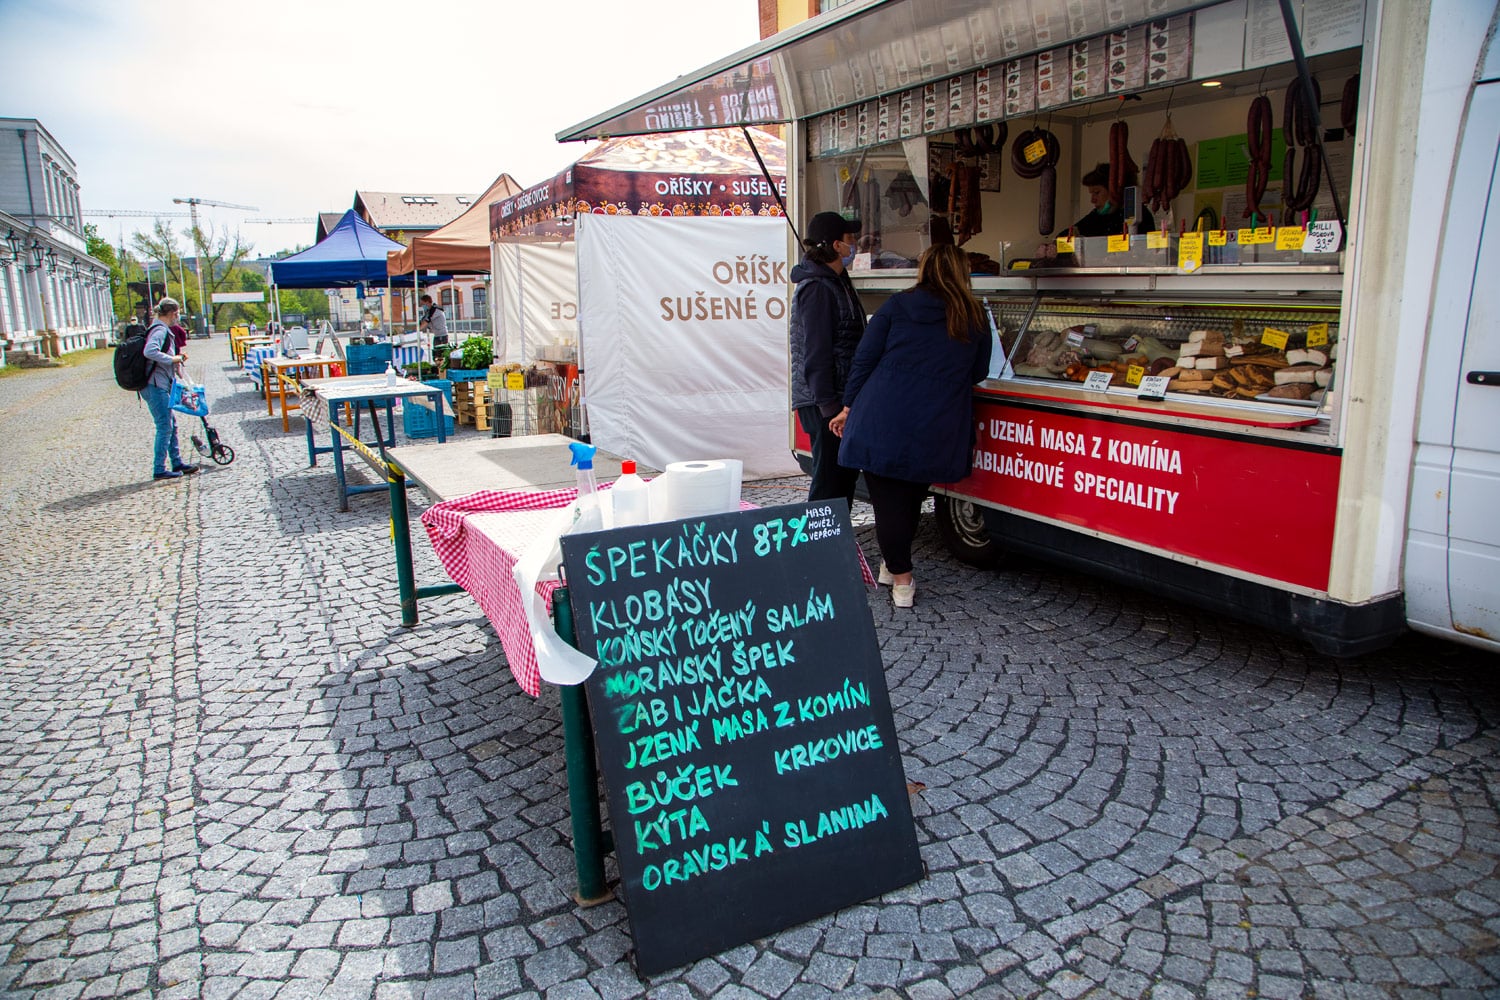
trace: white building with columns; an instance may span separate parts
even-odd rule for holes
[[[50,357],[97,346],[111,340],[114,324],[107,266],[86,253],[75,161],[36,119],[0,117],[0,366],[12,361],[14,352],[23,351]]]

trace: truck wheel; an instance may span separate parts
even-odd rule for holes
[[[934,495],[935,509],[940,536],[949,552],[964,563],[984,569],[994,569],[1001,562],[1004,551],[989,532],[979,507],[969,501],[942,495]]]

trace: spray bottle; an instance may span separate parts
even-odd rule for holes
[[[621,464],[622,474],[609,490],[612,507],[614,527],[645,524],[650,522],[648,484],[636,472],[636,463],[632,460],[624,460]]]
[[[388,361],[388,365],[385,373],[386,387],[394,387],[398,377],[392,362]]]
[[[571,531],[590,531],[603,529],[603,523],[593,466],[593,460],[597,447],[580,442],[572,442],[568,445],[572,453],[570,464],[576,467],[577,496],[576,511]]]

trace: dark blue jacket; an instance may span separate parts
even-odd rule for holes
[[[973,331],[967,344],[948,338],[942,300],[922,289],[917,288],[892,296],[873,316],[858,349],[844,395],[844,404],[850,408],[839,453],[839,464],[896,479],[925,484],[955,482],[970,471],[973,427],[972,386],[986,378],[991,354],[991,334],[987,328]]]
[[[865,316],[856,291],[846,273],[836,272],[827,265],[805,259],[790,272],[794,288],[789,329],[791,408],[816,405],[825,418],[840,412],[846,379],[865,326]]]

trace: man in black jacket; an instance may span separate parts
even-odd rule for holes
[[[843,496],[851,505],[859,471],[838,465],[839,438],[829,430],[829,420],[841,411],[845,384],[867,317],[842,261],[853,252],[861,224],[832,211],[815,214],[807,227],[804,259],[790,271],[794,289],[789,327],[791,371],[791,405],[797,412],[799,423],[811,438],[812,466],[809,502]]]

